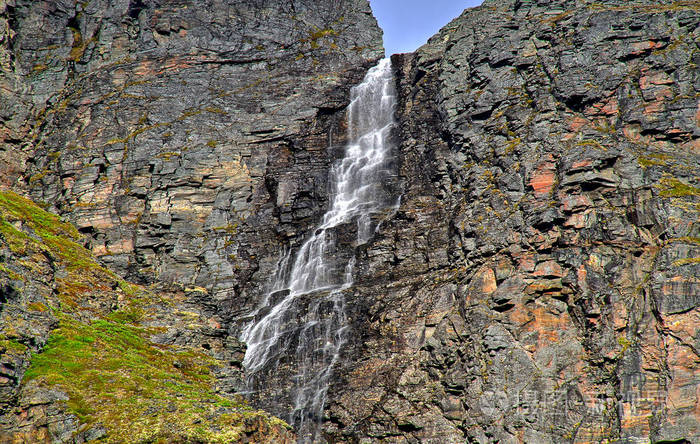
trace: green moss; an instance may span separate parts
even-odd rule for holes
[[[39,64],[33,66],[32,69],[32,74],[38,74],[47,70],[48,68],[48,66],[47,65],[43,63],[39,63]]]
[[[53,332],[44,351],[33,358],[31,366],[25,374],[24,382],[32,380],[59,387],[69,395],[68,407],[86,424],[99,423],[108,430],[105,442],[119,442],[127,432],[132,442],[151,442],[159,439],[212,442],[229,442],[240,438],[242,421],[247,417],[263,415],[246,406],[240,401],[231,401],[216,394],[212,388],[214,377],[208,367],[214,362],[211,358],[191,351],[181,351],[152,344],[147,340],[148,330],[117,322],[98,320],[86,325],[63,316],[58,329]],[[205,427],[201,424],[212,424],[216,427]],[[219,415],[219,410],[228,414]]]
[[[181,121],[193,116],[200,115],[203,111],[200,109],[190,109],[186,111],[185,111],[175,120],[180,121]]]
[[[668,240],[667,242],[669,243],[673,243],[677,242],[681,243],[690,244],[700,245],[700,237],[685,236],[683,237],[673,238]]]
[[[2,275],[6,275],[8,277],[12,280],[20,280],[25,281],[26,279],[25,277],[14,271],[10,269],[4,265],[0,263],[0,277],[2,277]]]
[[[633,344],[624,336],[619,336],[617,339],[618,344],[622,346],[622,348],[621,352],[623,353],[629,349],[629,347]]]
[[[56,279],[60,302],[74,308],[83,297],[94,292],[109,290],[117,285],[130,290],[133,296],[135,290],[113,273],[103,267],[95,260],[90,252],[76,242],[80,237],[78,231],[70,224],[61,221],[59,217],[42,209],[33,202],[12,192],[0,192],[0,238],[5,241],[12,252],[19,256],[28,257],[28,260],[20,260],[15,263],[31,272],[38,271],[37,267],[41,260],[30,259],[33,254],[52,257],[66,272],[66,277]],[[18,223],[22,230],[18,229],[13,223]]]
[[[514,152],[516,147],[518,147],[522,142],[521,138],[516,138],[511,140],[509,140],[507,145],[505,151],[506,154],[510,154]]]
[[[218,144],[218,142],[214,140],[209,140],[206,145],[211,148],[215,148]]]
[[[60,389],[69,395],[65,405],[85,426],[99,424],[108,431],[102,442],[123,442],[125,435],[132,442],[235,442],[251,429],[251,424],[286,427],[282,421],[248,407],[239,399],[224,398],[215,392],[215,377],[211,371],[219,362],[197,351],[152,343],[148,338],[160,330],[142,328],[137,324],[152,314],[152,305],[164,306],[167,302],[137,286],[124,281],[98,264],[87,250],[75,242],[80,238],[76,229],[27,199],[10,192],[0,192],[0,239],[16,253],[12,267],[27,275],[41,272],[50,256],[53,267],[62,271],[54,281],[59,304],[34,302],[27,305],[28,311],[49,312],[58,320],[58,328],[52,331],[48,343],[40,353],[33,355],[23,381]],[[28,353],[27,347],[16,340],[18,334],[7,327],[0,337],[0,353]],[[100,312],[93,303],[86,309],[81,304],[88,296],[92,302],[119,300],[121,309],[113,312]],[[8,276],[12,270],[0,263],[0,272]],[[93,319],[88,322],[76,319]]]
[[[4,218],[10,218],[28,223],[32,229],[41,231],[48,234],[56,235],[60,234],[73,239],[77,239],[80,235],[73,226],[67,223],[62,222],[59,217],[44,210],[30,200],[8,191],[0,192],[0,214]]]
[[[8,339],[3,336],[0,336],[0,354],[8,353],[16,355],[25,353],[27,350],[27,346],[13,339]]]
[[[222,109],[218,107],[215,107],[209,106],[203,109],[211,113],[226,115],[228,114],[227,112]]]
[[[662,178],[658,186],[661,197],[677,197],[700,196],[700,188],[695,187],[684,183],[674,178]]]
[[[599,142],[595,140],[589,139],[585,139],[576,143],[576,145],[581,146],[588,146],[593,147],[599,149],[603,151],[607,151],[607,149]]]
[[[26,251],[27,245],[31,240],[28,235],[18,230],[11,224],[4,220],[0,220],[0,235],[7,243],[11,251],[16,254],[24,254]]]
[[[27,309],[31,311],[40,312],[44,312],[48,311],[48,307],[44,304],[39,302],[32,302],[27,305]]]
[[[323,29],[317,29],[309,33],[309,37],[308,40],[312,49],[316,49],[319,48],[319,40],[325,37],[332,36],[337,36],[338,32],[331,28],[327,28]]]
[[[687,258],[681,259],[674,261],[672,265],[675,266],[691,265],[700,264],[700,257],[694,257],[692,258]]]

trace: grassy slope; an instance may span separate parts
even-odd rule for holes
[[[53,274],[57,298],[27,305],[27,309],[48,310],[55,318],[59,327],[52,331],[48,342],[41,352],[32,356],[31,365],[24,375],[23,385],[30,381],[62,390],[70,397],[65,406],[87,427],[100,424],[106,431],[104,442],[123,442],[127,435],[130,442],[186,441],[207,442],[232,442],[259,429],[285,431],[287,427],[282,421],[250,408],[243,401],[225,398],[215,393],[211,368],[217,364],[213,358],[189,349],[178,349],[150,342],[148,338],[157,331],[138,325],[148,314],[149,305],[158,297],[139,287],[128,283],[98,264],[87,250],[78,244],[79,235],[75,228],[26,199],[10,192],[0,192],[0,244],[5,244],[16,258],[15,263],[0,263],[0,277],[25,281],[37,276],[26,276],[33,259],[47,258],[58,272]],[[119,311],[100,309],[115,300],[121,300]]]

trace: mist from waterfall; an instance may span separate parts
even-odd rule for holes
[[[390,60],[384,59],[368,72],[362,83],[352,88],[350,104],[347,111],[348,139],[343,158],[333,165],[329,173],[332,190],[329,208],[319,224],[295,253],[288,251],[279,262],[269,291],[260,307],[252,315],[255,320],[244,328],[240,338],[248,345],[243,363],[250,388],[261,371],[277,366],[283,356],[297,366],[292,397],[294,407],[288,420],[297,430],[300,442],[316,442],[330,379],[348,333],[345,292],[352,286],[356,247],[369,241],[378,228],[382,216],[397,204],[388,188],[396,174],[392,157],[390,133],[394,123],[395,92]],[[356,231],[356,237],[349,249],[337,242],[338,231],[348,227]]]

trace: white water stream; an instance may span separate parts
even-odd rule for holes
[[[369,70],[363,82],[352,89],[348,114],[348,142],[343,158],[333,165],[329,173],[332,189],[330,206],[319,225],[293,256],[288,252],[279,263],[271,288],[260,308],[253,315],[255,320],[242,331],[241,339],[248,345],[243,363],[249,382],[262,370],[276,365],[281,356],[286,356],[297,368],[292,397],[294,408],[289,420],[297,429],[300,442],[314,442],[323,411],[330,377],[348,333],[344,291],[353,285],[352,277],[355,259],[354,251],[344,252],[336,241],[337,231],[347,224],[356,224],[356,240],[351,248],[368,242],[379,225],[376,219],[396,204],[386,189],[395,174],[391,157],[390,132],[394,124],[395,93],[389,59],[383,59],[378,65]]]

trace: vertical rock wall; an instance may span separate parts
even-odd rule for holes
[[[327,430],[332,441],[453,443],[471,442],[696,442],[700,439],[700,225],[700,130],[699,11],[697,2],[490,1],[461,15],[414,54],[394,56],[401,103],[398,111],[401,171],[406,186],[399,212],[362,256],[353,302],[356,335],[343,371],[332,391]]]
[[[345,139],[344,112],[350,89],[383,54],[381,34],[367,0],[254,0],[158,1],[152,0],[42,1],[14,0],[0,2],[0,184],[30,196],[75,225],[82,237],[78,240],[109,269],[156,292],[163,302],[148,307],[145,325],[157,332],[150,339],[161,344],[189,347],[217,358],[218,390],[228,396],[240,388],[240,361],[244,347],[237,340],[240,325],[256,306],[283,247],[298,244],[326,209],[328,165]],[[57,319],[49,314],[32,329],[15,328],[22,318],[39,319],[29,306],[38,300],[52,304],[66,295],[51,273],[38,273],[22,286],[14,280],[34,267],[43,270],[50,259],[2,253],[1,283],[10,282],[13,310],[0,311],[2,334],[23,345],[19,354],[0,347],[1,441],[25,429],[27,439],[68,440],[81,424],[56,406],[68,395],[42,394],[38,405],[50,413],[27,417],[21,382],[32,355],[41,352]],[[85,323],[122,308],[126,296],[115,297],[113,291],[87,291],[77,304]],[[3,251],[13,251],[6,235],[1,233]],[[27,222],[7,219],[21,229]]]
[[[700,439],[699,220],[700,14],[696,1],[587,1],[493,0],[460,16],[414,54],[393,57],[399,97],[397,140],[403,194],[398,212],[359,253],[355,288],[346,296],[352,331],[329,395],[324,430],[330,442],[649,442],[695,442]],[[99,0],[90,2],[13,0],[0,2],[0,182],[26,192],[75,223],[92,253],[121,275],[155,287],[170,303],[154,303],[148,326],[160,329],[153,341],[195,347],[228,364],[218,375],[221,394],[239,389],[241,345],[235,340],[240,326],[257,303],[284,245],[297,245],[326,209],[328,164],[344,141],[343,113],[349,89],[381,55],[380,33],[366,0],[208,1]],[[57,319],[26,307],[66,296],[53,280],[63,272],[50,255],[37,259],[31,249],[18,253],[5,232],[2,255],[14,263],[2,273],[2,298],[17,305],[0,313],[4,335],[16,319],[33,319],[2,342],[2,415],[17,402],[23,372],[32,353],[40,352]],[[80,424],[55,408],[63,393],[43,392],[30,407],[47,423],[65,424],[48,433],[70,436]],[[81,317],[100,316],[124,305],[124,296],[105,282],[110,291],[88,291]],[[33,269],[39,270],[18,294],[17,275]],[[0,418],[4,429],[17,425],[14,413]],[[11,211],[13,227],[30,232]]]
[[[123,274],[145,283],[164,282],[207,289],[220,304],[251,307],[244,288],[258,268],[269,269],[285,239],[304,232],[322,211],[326,198],[327,145],[344,137],[338,112],[346,106],[348,90],[382,54],[380,33],[366,1],[291,2],[251,1],[239,2],[194,2],[107,1],[85,4],[73,2],[15,2],[11,12],[16,22],[13,43],[16,70],[25,76],[29,95],[40,112],[35,123],[25,179],[34,199],[49,202],[60,214],[66,214],[91,240],[90,249],[106,263]]]

